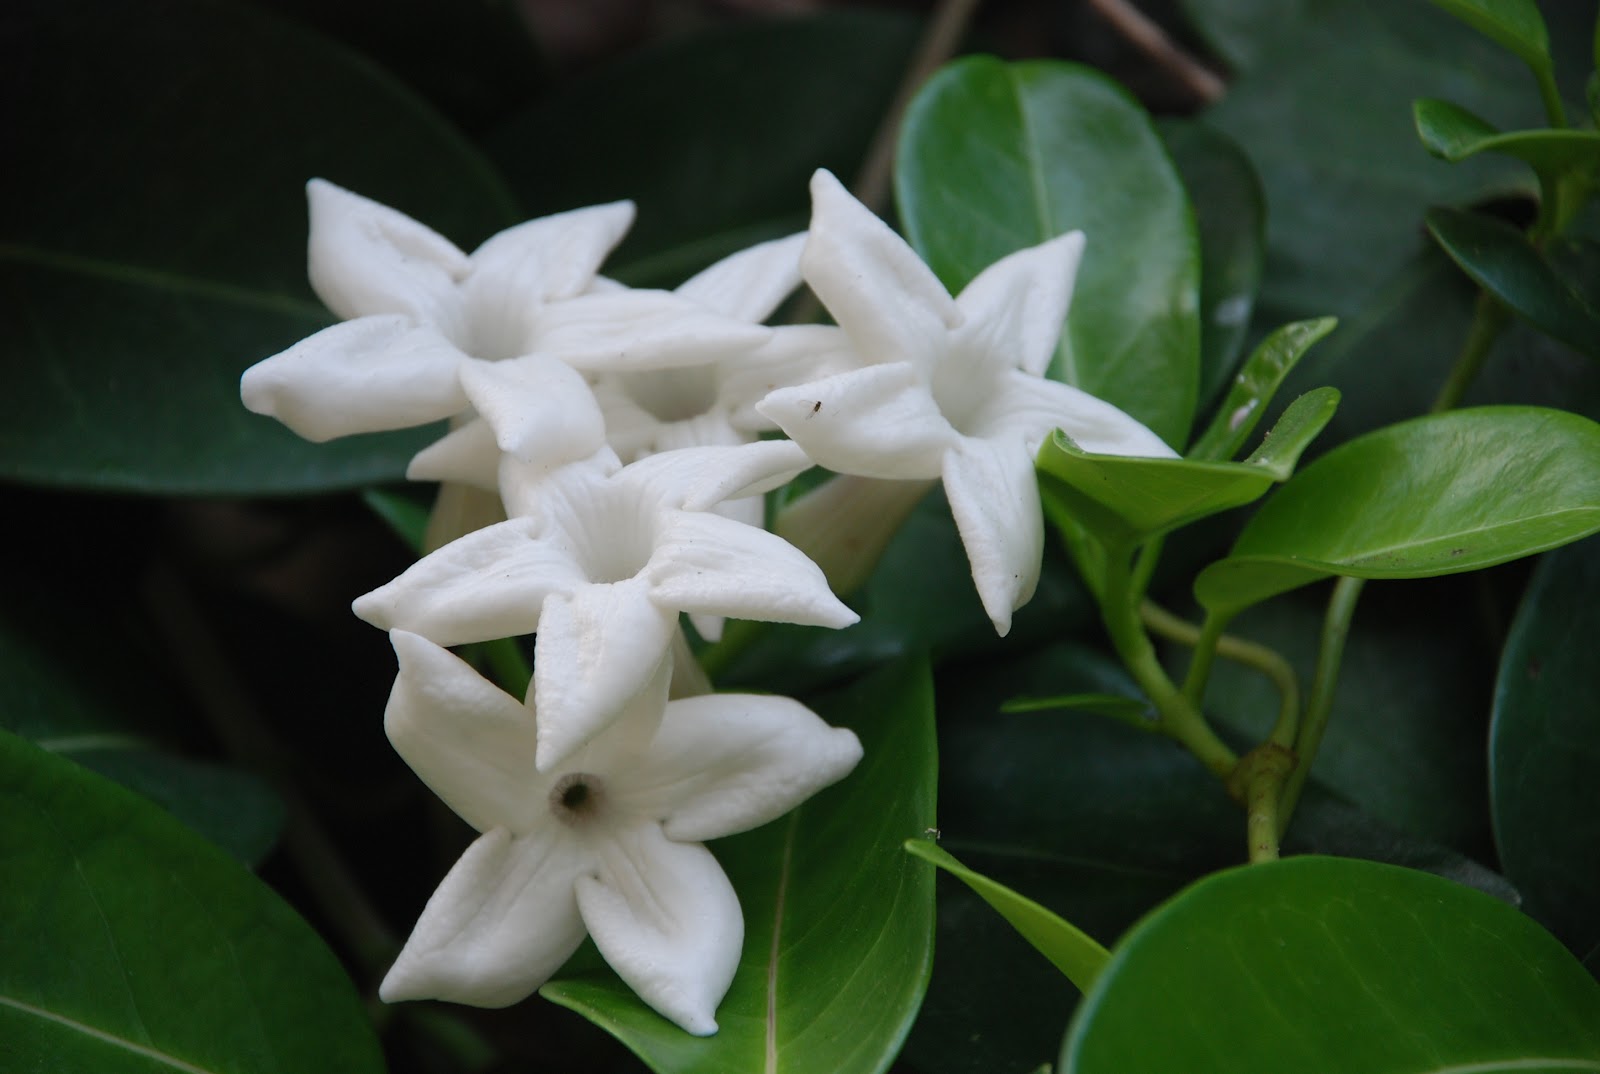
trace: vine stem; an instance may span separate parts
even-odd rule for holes
[[[1199,661],[1199,646],[1208,645],[1216,655],[1259,672],[1271,681],[1279,694],[1280,704],[1278,716],[1267,741],[1285,748],[1293,748],[1299,719],[1300,691],[1298,676],[1287,660],[1270,647],[1222,632],[1223,622],[1208,616],[1205,627],[1199,627],[1146,599],[1140,607],[1141,619],[1153,632],[1172,641],[1196,648],[1196,665]],[[1197,685],[1186,680],[1184,693],[1194,705],[1200,706],[1206,681],[1203,676]]]
[[[1227,87],[1223,79],[1176,44],[1160,26],[1127,0],[1090,0],[1090,4],[1105,21],[1161,68],[1184,86],[1201,105],[1213,103],[1225,94]]]
[[[1295,743],[1295,752],[1300,761],[1285,781],[1278,809],[1277,825],[1280,833],[1285,829],[1296,805],[1326,728],[1335,694],[1345,644],[1354,612],[1367,580],[1353,577],[1342,577],[1336,583],[1325,614],[1316,670],[1309,693],[1306,709]]]
[[[1452,367],[1444,385],[1430,408],[1430,413],[1440,413],[1458,406],[1467,389],[1478,374],[1493,344],[1509,320],[1509,313],[1499,301],[1485,291],[1480,291],[1475,304],[1474,315],[1466,340]]]

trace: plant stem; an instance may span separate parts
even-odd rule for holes
[[[1439,413],[1456,407],[1479,372],[1493,344],[1509,320],[1509,312],[1495,297],[1481,290],[1474,306],[1474,316],[1465,342],[1453,365],[1446,381],[1430,409],[1430,413]]]
[[[1090,0],[1090,4],[1105,20],[1163,70],[1180,82],[1201,105],[1210,104],[1222,97],[1226,91],[1226,84],[1220,77],[1173,42],[1163,29],[1127,0]]]
[[[1221,632],[1225,622],[1208,616],[1205,626],[1198,627],[1146,599],[1141,606],[1141,618],[1150,629],[1163,637],[1196,648],[1196,663],[1199,663],[1200,647],[1207,644],[1213,646],[1216,655],[1260,672],[1274,684],[1281,698],[1277,720],[1267,741],[1286,748],[1293,747],[1299,717],[1300,695],[1298,676],[1287,660],[1273,648]],[[1205,683],[1202,678],[1196,693],[1191,690],[1192,684],[1186,680],[1184,693],[1196,707],[1201,705]],[[1191,663],[1191,678],[1195,668]]]
[[[1250,861],[1254,863],[1277,860],[1279,856],[1280,813],[1287,799],[1284,789],[1285,782],[1297,767],[1295,753],[1268,741],[1250,753],[1241,763],[1241,769],[1247,773],[1243,795],[1247,812],[1247,834]]]
[[[1556,84],[1552,67],[1548,64],[1542,67],[1534,67],[1534,73],[1543,105],[1551,126],[1555,128],[1565,128],[1567,124],[1559,89]]]
[[[1289,775],[1283,790],[1277,822],[1280,834],[1285,829],[1296,805],[1325,731],[1336,691],[1340,665],[1353,614],[1366,580],[1352,577],[1341,577],[1336,583],[1325,614],[1316,670],[1294,747],[1299,763]]]

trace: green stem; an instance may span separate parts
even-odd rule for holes
[[[1280,833],[1285,829],[1296,805],[1326,728],[1335,694],[1344,649],[1354,612],[1366,579],[1342,576],[1336,583],[1325,615],[1316,669],[1294,746],[1298,764],[1289,775],[1283,791],[1277,822]]]
[[[1551,126],[1555,128],[1565,128],[1567,124],[1559,89],[1555,80],[1553,66],[1549,64],[1534,67],[1533,71],[1539,88],[1541,99]]]
[[[1509,311],[1495,298],[1486,292],[1480,292],[1475,304],[1473,320],[1469,328],[1467,338],[1440,392],[1430,409],[1430,413],[1439,413],[1457,407],[1466,391],[1479,372],[1494,342],[1509,321]]]
[[[1195,663],[1199,663],[1202,646],[1209,646],[1214,654],[1257,671],[1269,679],[1278,691],[1280,704],[1277,720],[1267,741],[1285,748],[1292,748],[1299,719],[1300,693],[1298,677],[1287,659],[1269,647],[1221,632],[1226,621],[1210,616],[1200,628],[1147,600],[1141,605],[1141,616],[1145,624],[1156,633],[1169,639],[1196,648]],[[1198,708],[1204,693],[1205,679],[1203,675],[1197,687],[1187,679],[1183,692]],[[1194,677],[1194,663],[1190,667],[1190,679]]]

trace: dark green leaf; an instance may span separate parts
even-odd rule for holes
[[[1600,161],[1600,132],[1566,129],[1539,129],[1502,133],[1479,117],[1447,101],[1425,98],[1413,102],[1413,116],[1419,138],[1430,153],[1454,163],[1483,152],[1492,152],[1520,159],[1540,172],[1553,174],[1571,169],[1590,168]]]
[[[1245,154],[1232,139],[1202,122],[1165,120],[1158,127],[1195,209],[1202,258],[1200,296],[1201,334],[1201,369],[1198,399],[1202,407],[1210,404],[1230,377],[1245,340],[1261,279],[1265,240],[1265,205],[1260,180]]]
[[[1308,349],[1333,330],[1337,323],[1332,317],[1283,325],[1265,338],[1255,349],[1240,370],[1207,429],[1191,448],[1187,457],[1196,460],[1228,460],[1237,452],[1266,411],[1283,380]]]
[[[7,865],[0,893],[0,1066],[8,1070],[133,1072],[382,1071],[384,1064],[356,992],[329,950],[292,910],[244,869],[159,809],[102,779],[8,734],[0,733],[0,853]]]
[[[907,841],[905,848],[910,854],[930,862],[966,883],[1003,917],[1080,990],[1087,991],[1109,956],[1105,949],[1074,926],[1032,900],[968,868],[934,843],[923,839]]]
[[[1324,455],[1290,481],[1250,520],[1227,559],[1211,565],[1196,579],[1195,594],[1206,607],[1224,616],[1284,591],[1333,575],[1373,578],[1414,578],[1476,570],[1556,547],[1600,530],[1600,425],[1572,413],[1528,407],[1486,407],[1427,416],[1367,434]]]
[[[1549,54],[1549,35],[1544,21],[1534,0],[1432,0],[1437,6],[1449,12],[1511,52],[1536,71],[1549,71],[1553,65]]]
[[[787,816],[754,832],[713,844],[740,897],[747,921],[742,962],[731,989],[718,1011],[719,1033],[711,1038],[692,1038],[648,1009],[613,974],[593,973],[552,981],[540,993],[585,1015],[624,1041],[657,1072],[776,1070],[840,1073],[887,1070],[923,998],[932,957],[934,870],[904,854],[901,844],[933,827],[936,760],[931,684],[925,663],[914,661],[891,666],[816,705],[829,722],[853,728],[862,739],[866,757],[852,775]]]
[[[365,62],[248,5],[175,0],[120,7],[87,0],[18,0],[0,14],[0,96],[28,102],[7,134],[12,158],[0,218],[0,292],[14,313],[0,329],[0,476],[33,482],[134,491],[282,492],[348,486],[397,476],[426,435],[357,438],[326,446],[304,444],[274,421],[245,412],[238,399],[238,377],[245,368],[315,331],[330,319],[305,284],[305,181],[319,175],[399,208],[459,240],[474,241],[517,218],[502,189],[475,152],[432,114]]]
[[[1287,480],[1303,450],[1331,418],[1338,403],[1338,392],[1326,387],[1301,397],[1293,403],[1250,458],[1240,463],[1098,455],[1082,452],[1059,432],[1041,447],[1038,459],[1043,494],[1058,501],[1065,513],[1108,545],[1137,542],[1258,499],[1273,483]]]
[[[1003,63],[991,57],[969,57],[945,67],[926,84],[908,109],[897,156],[897,203],[908,239],[954,292],[991,263],[1012,252],[1077,228],[1088,238],[1067,329],[1050,374],[1117,404],[1173,444],[1185,442],[1195,407],[1199,372],[1199,254],[1193,218],[1184,190],[1146,114],[1123,88],[1093,70],[1055,62]]]
[[[1600,544],[1592,540],[1553,552],[1540,563],[1512,629],[1500,667],[1490,739],[1491,791],[1497,844],[1503,869],[1525,896],[1525,909],[1581,954],[1600,944],[1600,856],[1593,852],[1600,839],[1600,783],[1594,776],[1600,757],[1600,667],[1595,661],[1594,640],[1600,633]]]
[[[487,148],[529,210],[544,213],[625,197],[638,203],[640,219],[606,271],[635,286],[674,286],[706,264],[757,241],[805,229],[809,211],[807,184],[814,169],[825,166],[846,179],[855,174],[881,118],[890,105],[919,31],[915,19],[875,12],[843,12],[811,18],[752,20],[669,41],[574,84],[493,132]]]
[[[1600,987],[1556,940],[1520,912],[1480,893],[1422,872],[1348,859],[1306,857],[1244,867],[1204,879],[1151,915],[1117,945],[1110,964],[1077,1012],[1061,1054],[1063,1074],[1125,1074],[1130,1071],[1338,1074],[1354,1071],[1437,1074],[1443,1071],[1600,1070]]]
[[[1600,311],[1565,282],[1519,230],[1500,221],[1474,213],[1448,209],[1433,209],[1427,216],[1429,230],[1449,256],[1476,282],[1538,328],[1592,356],[1600,357]]]

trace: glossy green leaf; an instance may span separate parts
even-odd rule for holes
[[[1137,542],[1260,498],[1272,484],[1288,479],[1301,453],[1332,417],[1338,403],[1338,391],[1325,387],[1301,397],[1289,407],[1252,456],[1240,463],[1098,455],[1082,452],[1059,432],[1042,445],[1038,459],[1043,494],[1057,501],[1073,520],[1110,545]]]
[[[1168,119],[1157,126],[1195,210],[1201,253],[1200,312],[1201,320],[1201,372],[1198,398],[1202,407],[1210,404],[1228,381],[1244,344],[1261,279],[1265,248],[1265,205],[1261,182],[1249,160],[1237,143],[1216,129],[1198,121]]]
[[[1543,129],[1501,132],[1479,117],[1447,101],[1425,98],[1413,102],[1413,116],[1419,137],[1429,153],[1454,163],[1483,152],[1492,152],[1520,159],[1538,171],[1550,173],[1591,167],[1600,162],[1600,133],[1591,130]]]
[[[626,197],[640,209],[635,226],[606,267],[607,273],[634,286],[674,286],[700,268],[754,242],[804,230],[809,216],[808,179],[819,166],[847,178],[856,174],[883,115],[888,111],[921,29],[916,18],[883,12],[839,11],[813,17],[741,20],[701,32],[677,35],[568,85],[491,132],[485,148],[530,212],[545,213]]]
[[[1457,265],[1479,284],[1536,327],[1590,355],[1600,357],[1600,311],[1560,276],[1549,260],[1533,247],[1521,232],[1506,223],[1479,214],[1451,209],[1434,209],[1427,216],[1428,229]]]
[[[1546,25],[1534,0],[1432,0],[1436,5],[1450,13],[1511,52],[1536,71],[1547,71],[1553,66],[1549,53],[1550,39]]]
[[[382,1071],[383,1061],[360,1000],[338,962],[301,918],[242,867],[143,799],[9,734],[0,733],[0,855],[6,863],[0,895],[0,1068],[140,1074],[175,1070],[224,1074],[299,1070]]]
[[[988,265],[1009,253],[1078,228],[1088,237],[1064,337],[1050,374],[1118,405],[1175,445],[1186,440],[1196,401],[1199,371],[1199,253],[1194,221],[1181,183],[1144,110],[1117,84],[1091,69],[1047,61],[1007,64],[990,57],[970,57],[948,65],[928,81],[907,110],[898,151],[896,178],[897,205],[908,238],[947,286],[956,292]]]
[[[888,1070],[920,1005],[932,961],[934,870],[902,852],[902,843],[934,826],[935,753],[931,682],[926,664],[914,660],[893,665],[816,704],[817,711],[832,723],[853,728],[862,740],[866,757],[849,777],[776,822],[748,834],[711,844],[737,890],[746,920],[743,956],[731,990],[716,1013],[721,1030],[711,1038],[692,1038],[648,1009],[610,972],[559,978],[543,987],[540,994],[580,1012],[621,1039],[657,1073],[760,1070],[838,1074]]]
[[[1524,908],[1582,955],[1600,946],[1600,854],[1600,782],[1595,779],[1600,753],[1600,669],[1595,660],[1595,639],[1600,636],[1600,543],[1592,540],[1554,551],[1541,561],[1514,623],[1500,665],[1490,737],[1490,784],[1497,846],[1503,870],[1525,896]]]
[[[1180,1070],[1194,1074],[1275,1074],[1289,1069],[1303,1074],[1484,1072],[1600,1070],[1600,986],[1552,936],[1516,909],[1468,888],[1421,872],[1348,859],[1303,857],[1230,870],[1197,883],[1153,913],[1117,945],[1109,965],[1075,1015],[1060,1057],[1062,1074],[1125,1074],[1130,1071]]]
[[[1285,377],[1311,347],[1333,330],[1337,323],[1333,317],[1283,325],[1271,333],[1256,347],[1239,371],[1211,422],[1187,453],[1192,460],[1230,460],[1244,443],[1264,414]]]
[[[956,876],[976,892],[1058,969],[1082,991],[1087,991],[1109,957],[1107,950],[1071,924],[1032,900],[968,868],[936,844],[924,839],[907,840],[906,851]]]
[[[18,0],[0,18],[0,96],[28,102],[7,134],[11,157],[0,207],[0,296],[13,313],[0,329],[0,477],[39,483],[151,492],[284,492],[343,487],[398,476],[427,433],[353,438],[328,445],[306,444],[271,420],[246,412],[238,400],[242,370],[316,330],[331,320],[305,283],[306,180],[319,175],[392,205],[469,246],[518,218],[507,195],[471,147],[369,63],[247,4],[178,0],[110,7],[92,0]]]
[[[1475,570],[1554,548],[1600,530],[1600,425],[1569,412],[1527,407],[1485,407],[1427,416],[1376,431],[1340,446],[1295,476],[1248,522],[1228,558],[1207,567],[1195,581],[1195,594],[1213,612],[1229,614],[1281,592],[1333,575],[1373,578],[1416,578]]]

